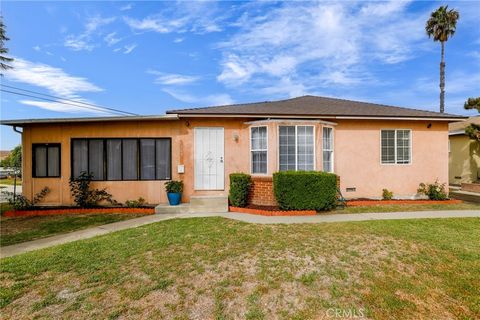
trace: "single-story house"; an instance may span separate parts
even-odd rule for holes
[[[470,137],[465,134],[465,130],[471,123],[480,124],[480,116],[471,117],[465,121],[450,123],[449,126],[449,184],[454,185],[459,185],[463,183],[472,183],[480,180],[480,142],[470,139]]]
[[[252,202],[256,204],[273,204],[272,173],[283,170],[320,170],[337,174],[340,178],[340,190],[346,198],[380,198],[384,188],[391,190],[397,198],[415,198],[420,182],[448,182],[448,123],[465,119],[457,115],[315,96],[303,96],[286,100],[175,110],[171,110],[160,116],[142,116],[13,120],[0,122],[22,132],[22,142],[24,155],[23,172],[23,192],[29,199],[47,185],[51,190],[43,202],[49,205],[68,205],[73,203],[69,188],[69,178],[83,171],[91,172],[95,178],[94,187],[107,189],[117,201],[122,202],[143,197],[149,204],[167,203],[164,184],[168,180],[184,180],[183,202],[188,202],[195,196],[227,196],[229,187],[229,173],[242,172],[251,174],[254,181]]]

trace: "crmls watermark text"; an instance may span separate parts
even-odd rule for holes
[[[365,310],[362,308],[358,309],[350,308],[352,309],[333,308],[329,308],[326,312],[327,317],[332,318],[354,319],[361,319],[365,318]]]

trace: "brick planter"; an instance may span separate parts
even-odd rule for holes
[[[41,209],[41,208],[33,210],[13,210],[5,211],[3,214],[4,217],[25,217],[38,216],[57,215],[80,214],[142,214],[155,214],[155,208],[121,208],[90,208],[86,209],[78,208],[51,209]]]
[[[258,177],[252,176],[252,185],[250,189],[248,202],[250,204],[262,206],[276,206],[277,204],[274,196],[273,187],[273,177]]]
[[[461,190],[464,191],[479,193],[480,193],[480,183],[462,183],[461,186]]]
[[[276,211],[259,209],[253,208],[246,208],[234,207],[230,206],[229,209],[230,212],[243,213],[259,215],[268,216],[308,216],[315,215],[317,214],[315,210],[298,210],[284,211],[280,210]]]

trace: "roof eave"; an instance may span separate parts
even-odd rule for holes
[[[0,120],[0,125],[4,125],[22,127],[28,125],[34,124],[67,123],[74,123],[97,122],[104,122],[127,121],[137,121],[168,120],[178,120],[179,118],[177,114],[167,114],[169,115],[149,116],[137,116],[115,117],[95,117],[73,118],[67,118],[35,119],[29,119],[7,120]]]
[[[213,113],[209,114],[201,113],[177,113],[179,118],[195,117],[230,118],[234,117],[237,118],[281,118],[304,119],[328,119],[373,120],[398,120],[431,121],[442,121],[455,122],[462,121],[469,118],[462,116],[444,117],[424,116],[426,117],[412,116],[359,116],[337,115],[296,115],[274,114],[231,114]]]

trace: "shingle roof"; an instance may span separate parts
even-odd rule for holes
[[[476,117],[471,117],[466,120],[467,121],[458,122],[454,122],[449,124],[449,132],[454,132],[463,131],[464,133],[465,128],[471,124],[472,123],[480,125],[480,116],[474,116]]]
[[[324,117],[328,116],[357,117],[394,117],[417,118],[454,118],[463,119],[467,117],[457,115],[414,109],[348,100],[307,95],[299,97],[285,100],[219,106],[174,110],[166,111],[169,113],[183,115],[238,115],[279,116],[313,116]]]

